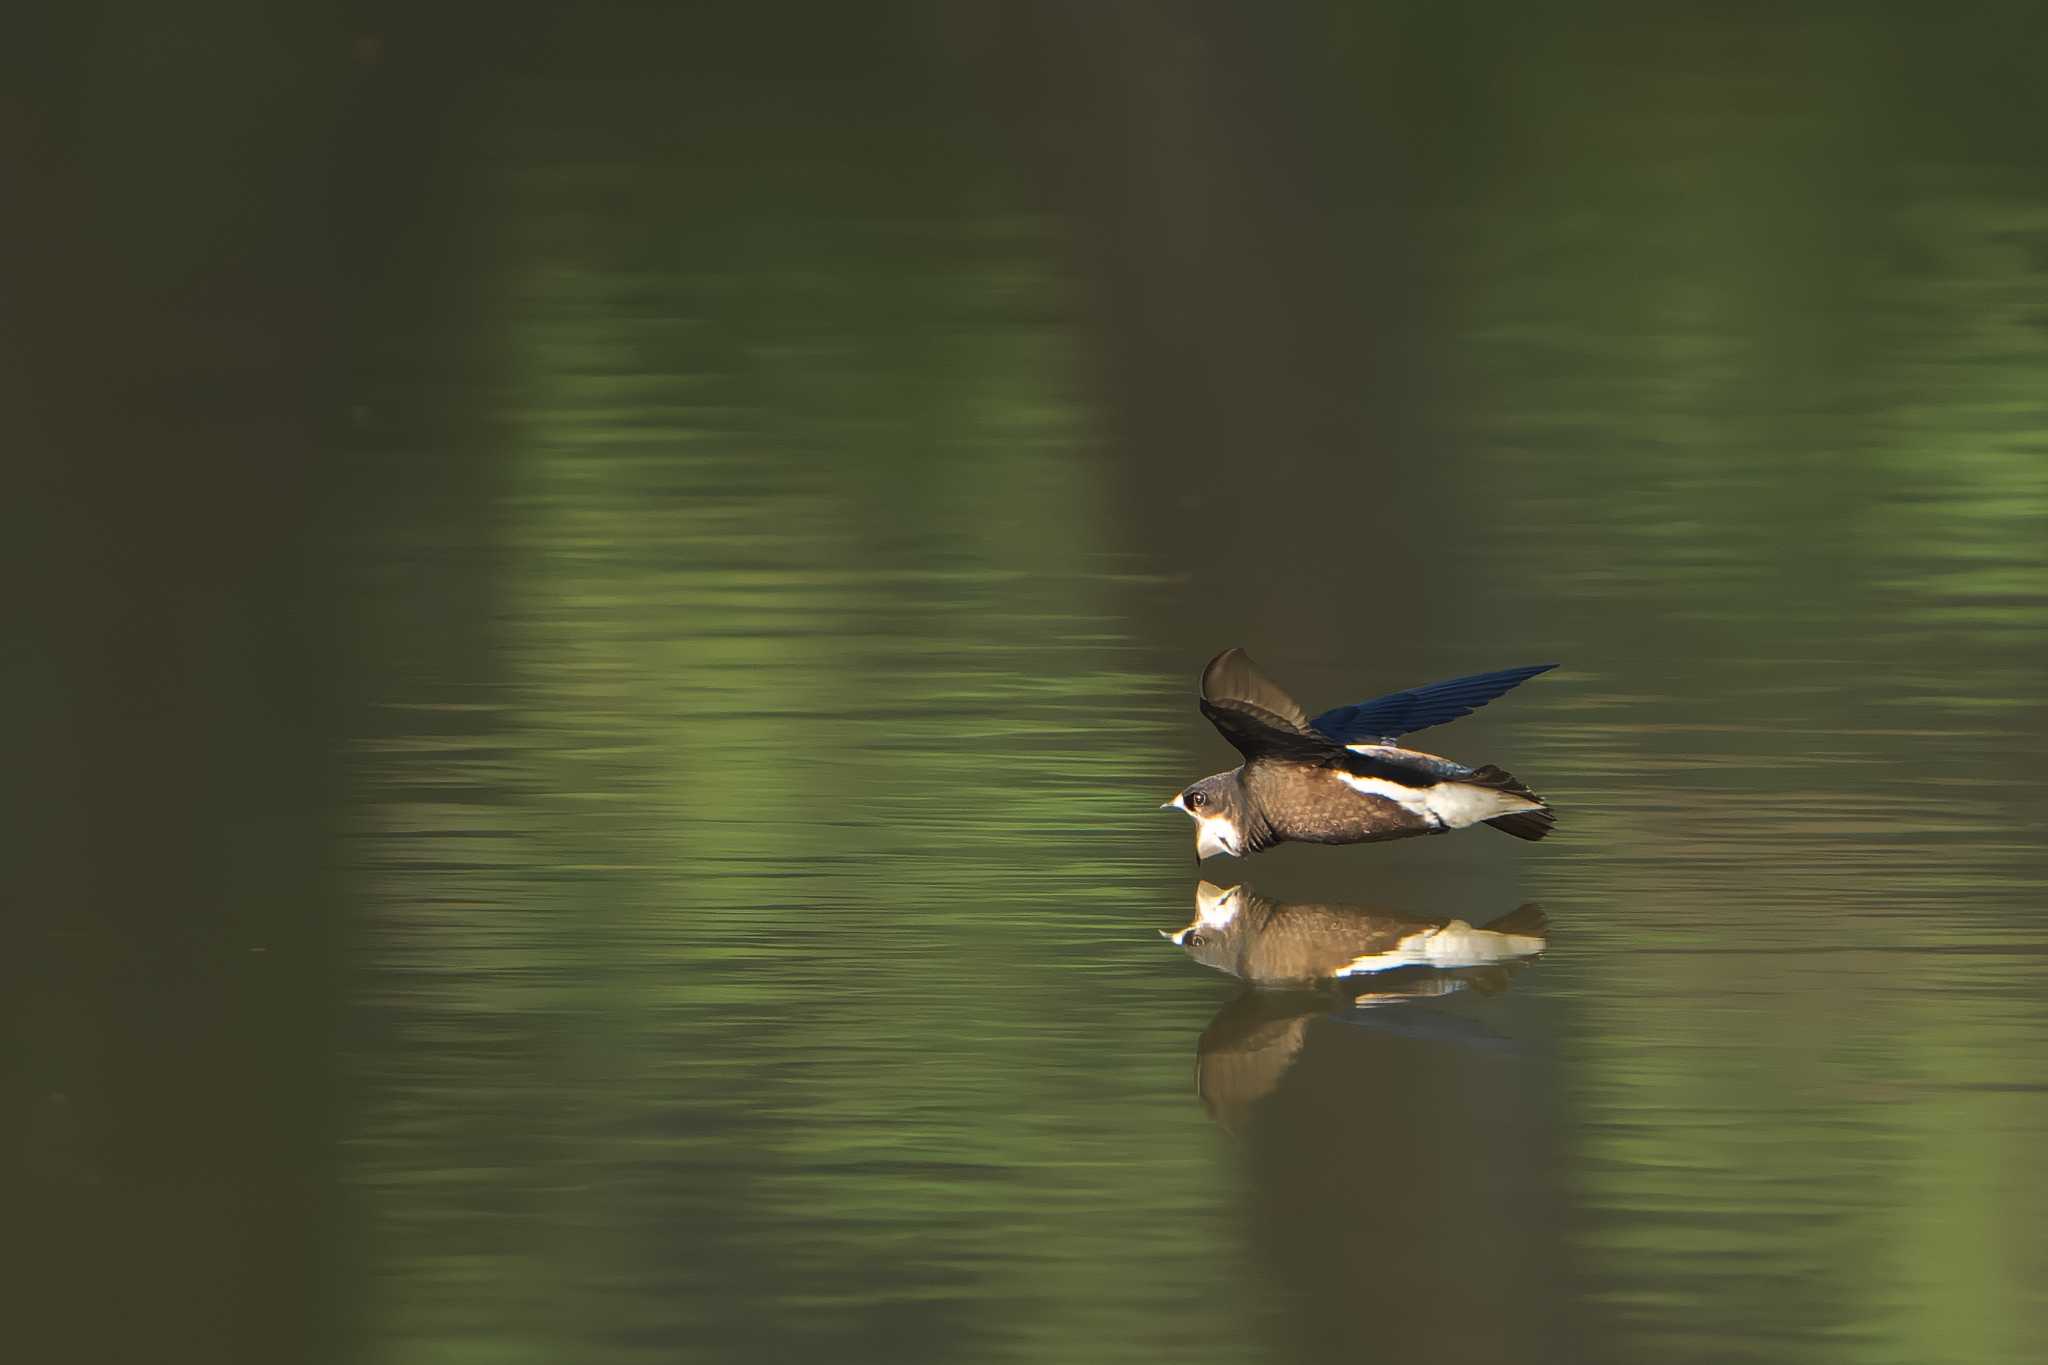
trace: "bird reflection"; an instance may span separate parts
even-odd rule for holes
[[[1203,880],[1195,892],[1196,918],[1181,930],[1159,932],[1203,964],[1261,986],[1302,986],[1367,978],[1406,968],[1432,968],[1439,972],[1509,963],[1540,954],[1547,945],[1547,920],[1539,906],[1526,904],[1479,929],[1460,919],[1424,920],[1360,906],[1320,903],[1283,903],[1265,899],[1241,885],[1223,889]],[[1402,989],[1401,997],[1426,992]]]
[[[1428,1008],[1427,1001],[1462,992],[1492,995],[1507,989],[1513,972],[1547,947],[1547,920],[1540,907],[1529,903],[1478,929],[1461,920],[1425,920],[1354,905],[1274,902],[1240,887],[1220,888],[1203,881],[1196,891],[1196,919],[1181,930],[1160,932],[1203,964],[1245,980],[1251,987],[1222,1008],[1202,1033],[1197,1048],[1197,1090],[1209,1114],[1228,1130],[1237,1131],[1252,1111],[1280,1085],[1319,1026],[1484,1050],[1508,1050],[1512,1043],[1472,1016]]]

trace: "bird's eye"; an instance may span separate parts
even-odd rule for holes
[[[1193,808],[1199,808],[1205,805],[1207,801],[1206,794],[1199,792],[1191,792],[1186,799],[1189,806]]]
[[[1183,946],[1197,948],[1203,946],[1205,942],[1204,937],[1198,933],[1190,933],[1185,935],[1182,941]]]

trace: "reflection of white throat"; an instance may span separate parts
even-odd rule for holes
[[[1219,930],[1225,928],[1233,921],[1238,910],[1242,889],[1239,885],[1220,890],[1205,882],[1197,888],[1197,920],[1200,925]]]
[[[1197,816],[1198,828],[1197,857],[1205,858],[1219,854],[1239,857],[1239,838],[1227,816]]]

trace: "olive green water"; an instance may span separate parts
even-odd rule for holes
[[[2041,25],[2024,10],[1938,27],[1860,15],[1658,22],[1593,6],[1576,26],[1433,8],[1250,24],[1229,9],[990,7],[801,23],[596,19],[477,55],[439,34],[453,96],[393,38],[371,55],[402,112],[365,154],[411,166],[406,200],[338,209],[358,244],[325,445],[344,477],[319,525],[347,606],[333,849],[303,867],[323,928],[297,981],[326,1002],[301,1054],[311,1196],[277,1223],[308,1255],[293,1297],[218,1291],[315,1355],[379,1362],[1374,1360],[2020,1362],[2048,1353],[2048,856],[2041,839],[2048,737],[2048,166],[2039,159]],[[1560,811],[1556,835],[1533,845],[1489,833],[1191,865],[1188,822],[1157,803],[1236,758],[1193,709],[1201,662],[1241,643],[1313,710],[1442,676],[1554,659],[1563,666],[1421,744],[1520,774]],[[1533,899],[1551,915],[1552,949],[1507,984],[1364,1009],[1253,997],[1166,944],[1203,876],[1267,894],[1482,921]],[[177,1259],[152,1160],[91,1196],[113,1236],[132,1215]]]

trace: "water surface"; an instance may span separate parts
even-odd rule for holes
[[[382,1362],[768,1360],[2035,1361],[2048,1347],[2048,982],[2043,671],[2048,650],[2048,177],[2037,158],[2039,22],[1988,15],[1966,35],[1871,14],[1650,23],[1590,5],[1581,25],[1400,6],[1270,27],[1201,5],[1097,19],[1060,6],[890,10],[871,25],[611,16],[482,44],[398,24],[368,49],[361,201],[335,205],[357,277],[329,379],[349,688],[329,954],[334,1092],[314,1121],[339,1155],[301,1230],[322,1247],[303,1317],[336,1357]],[[1240,643],[1312,710],[1485,667],[1563,664],[1424,746],[1513,770],[1559,809],[1557,834],[1533,846],[1488,833],[1192,866],[1187,822],[1157,803],[1235,757],[1193,709],[1202,661]],[[1480,923],[1534,900],[1550,914],[1550,951],[1521,969],[1388,988],[1379,1001],[1251,991],[1168,945],[1203,876],[1278,897]]]
[[[1128,205],[1048,213],[909,119],[843,127],[809,104],[684,145],[650,132],[592,149],[641,99],[534,81],[482,151],[491,209],[492,379],[453,398],[489,414],[497,487],[466,524],[409,551],[488,601],[471,645],[397,689],[361,753],[360,1091],[348,1177],[363,1192],[367,1339],[380,1357],[1074,1360],[1255,1358],[2029,1360],[2043,1344],[2044,1199],[2033,1156],[2048,1128],[2039,802],[2048,564],[2042,553],[2047,200],[2039,170],[1866,147],[1868,108],[1787,111],[1797,74],[1706,57],[1659,84],[1612,77],[1479,168],[1428,168],[1420,274],[1443,283],[1408,327],[1413,390],[1275,370],[1256,358],[1374,318],[1361,299],[1276,308],[1282,336],[1206,335],[1205,269],[1248,298],[1247,262],[1205,260],[1136,280],[1073,241],[1130,227]],[[1241,641],[1314,708],[1443,675],[1554,658],[1565,666],[1430,743],[1523,774],[1563,812],[1558,836],[1534,848],[1485,834],[1372,849],[1288,849],[1215,875],[1267,891],[1482,921],[1534,898],[1553,916],[1553,949],[1511,985],[1375,1006],[1243,996],[1157,939],[1189,916],[1188,829],[1157,800],[1231,758],[1190,705],[1200,662]],[[1340,301],[1384,273],[1323,228],[1301,249]],[[897,171],[915,156],[937,163],[908,205],[856,184],[851,162]],[[1523,68],[1540,101],[1582,67],[1554,53]],[[1252,237],[1290,223],[1253,206]]]

